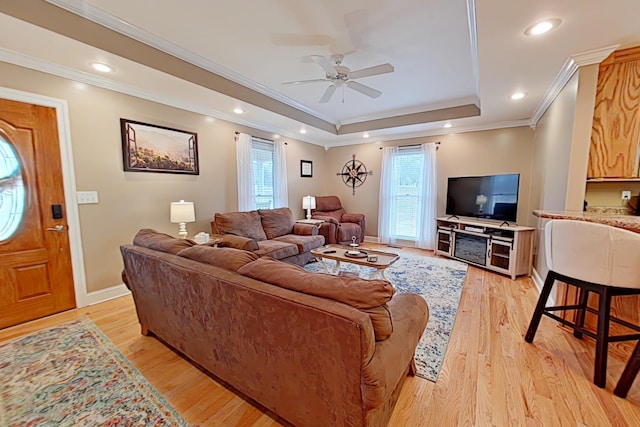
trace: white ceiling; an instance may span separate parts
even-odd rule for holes
[[[363,142],[362,132],[335,135],[345,125],[475,103],[480,109],[480,116],[452,119],[452,129],[442,129],[446,116],[427,119],[436,121],[371,130],[368,142],[472,130],[533,124],[577,65],[598,61],[613,47],[627,47],[640,44],[639,1],[635,0],[546,0],[526,1],[470,0],[263,0],[256,2],[233,0],[148,1],[106,0],[29,0],[23,8],[7,1],[0,4],[0,60],[121,91],[275,133],[326,146]],[[148,66],[149,61],[132,53],[127,59],[92,46],[81,36],[64,37],[52,22],[38,21],[37,11],[45,13],[53,4],[224,77],[275,100],[274,107],[252,102],[242,91],[218,93],[215,86]],[[375,100],[351,89],[338,89],[328,104],[318,102],[329,84],[325,82],[286,86],[282,82],[324,78],[324,71],[308,57],[313,54],[329,57],[333,54],[345,54],[343,65],[355,70],[390,62],[395,72],[357,80],[382,92]],[[526,26],[544,18],[561,18],[560,27],[538,38],[524,36]],[[114,74],[101,75],[87,67],[90,61],[103,61],[117,68]],[[521,102],[508,99],[515,90],[528,94]],[[240,105],[246,113],[234,116],[232,109]],[[305,136],[297,133],[301,126],[307,129]],[[595,55],[580,55],[598,49]]]

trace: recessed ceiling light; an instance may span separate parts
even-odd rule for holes
[[[548,19],[541,21],[535,23],[526,28],[524,32],[526,36],[538,36],[548,32],[553,29],[560,25],[561,20],[557,18]]]
[[[451,128],[452,126],[452,124],[450,123],[446,123],[442,126],[445,128]]]
[[[369,138],[369,136],[370,136],[368,132],[366,132],[362,135],[364,139],[365,138]]]
[[[307,132],[305,128],[301,128],[299,132],[302,134],[306,134]]]
[[[524,98],[526,94],[522,92],[517,92],[513,94],[512,94],[510,98],[513,100],[519,100]]]
[[[108,73],[113,72],[116,70],[111,66],[103,63],[97,62],[93,62],[89,64],[91,65],[91,67],[95,70],[104,73]]]
[[[240,114],[244,113],[244,110],[242,108],[238,107],[237,107],[235,108],[234,108],[233,112],[236,114]]]

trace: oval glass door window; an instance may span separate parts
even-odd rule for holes
[[[5,241],[15,234],[19,227],[24,215],[25,195],[24,183],[22,177],[22,173],[16,151],[1,135],[0,137],[0,242]]]

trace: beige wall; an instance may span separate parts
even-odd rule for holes
[[[100,204],[78,205],[82,239],[87,288],[88,293],[121,284],[120,273],[122,266],[118,245],[130,242],[140,228],[150,228],[176,235],[178,226],[169,222],[169,202],[181,199],[195,202],[197,222],[187,225],[190,235],[210,230],[209,222],[215,212],[237,210],[237,193],[234,131],[238,130],[255,136],[270,138],[269,134],[220,120],[209,121],[203,116],[116,92],[80,84],[69,80],[0,62],[0,86],[61,99],[68,101],[76,184],[77,191],[98,191]],[[124,118],[197,132],[198,137],[200,176],[158,173],[123,172],[119,118]],[[295,215],[302,216],[301,201],[303,195],[317,193],[323,188],[325,164],[323,147],[288,139],[287,156],[289,200]],[[312,160],[314,165],[314,179],[300,178],[299,159]]]
[[[495,130],[454,134],[432,137],[385,142],[384,146],[397,145],[406,145],[440,141],[437,153],[438,181],[438,215],[444,215],[446,202],[447,178],[453,176],[465,176],[510,173],[520,173],[520,195],[518,207],[518,224],[526,223],[529,211],[530,171],[533,149],[533,130],[528,127],[518,127]],[[378,206],[380,182],[380,173],[382,153],[380,143],[365,144],[332,148],[327,153],[326,165],[330,170],[324,194],[334,194],[340,197],[347,211],[366,214],[366,236],[378,236]],[[368,169],[374,172],[361,187],[356,188],[356,194],[352,195],[351,189],[342,183],[341,178],[334,173],[340,172],[345,163],[351,159],[352,154],[356,154],[356,159],[362,161]]]
[[[535,133],[535,146],[532,167],[531,209],[559,211],[566,210],[581,210],[585,194],[586,172],[597,81],[597,64],[579,68],[538,122]],[[544,223],[530,214],[529,219],[530,225],[539,227],[536,242],[536,248],[534,252],[534,266],[542,278],[548,271],[542,248],[544,244],[542,232]]]

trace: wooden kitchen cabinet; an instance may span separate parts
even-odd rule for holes
[[[640,142],[640,47],[615,51],[601,63],[598,78],[596,98],[589,156],[587,178],[639,178]]]

